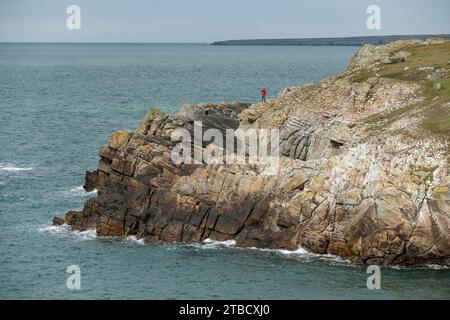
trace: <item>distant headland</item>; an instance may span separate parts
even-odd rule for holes
[[[410,40],[417,39],[422,41],[432,37],[439,38],[450,39],[450,34],[436,34],[434,35],[396,35],[374,36],[337,37],[335,38],[301,38],[279,39],[251,39],[233,40],[217,41],[212,43],[212,45],[271,45],[300,46],[360,46],[366,44],[382,45],[399,40]]]

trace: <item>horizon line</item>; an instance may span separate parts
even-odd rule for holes
[[[384,37],[407,36],[450,36],[450,33],[428,33],[423,34],[395,34],[373,35],[362,35],[340,36],[316,37],[302,37],[292,38],[294,37],[286,38],[250,38],[230,39],[224,40],[202,41],[0,41],[0,44],[209,44],[213,44],[217,42],[236,41],[270,40],[297,40],[302,39],[306,40],[309,39],[313,40],[324,39],[337,39],[358,38],[365,37],[363,38],[374,37]]]
[[[210,44],[213,42],[194,42],[186,41],[174,42],[156,41],[154,42],[146,41],[139,42],[131,41],[78,41],[0,41],[0,44]]]

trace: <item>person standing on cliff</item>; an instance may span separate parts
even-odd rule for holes
[[[266,100],[267,91],[266,88],[263,88],[261,91],[261,101],[263,102],[267,101]]]

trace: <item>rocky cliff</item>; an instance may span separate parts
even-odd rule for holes
[[[100,150],[100,159],[97,171],[86,173],[86,189],[98,188],[98,197],[87,200],[81,212],[69,211],[63,221],[79,231],[94,227],[100,236],[120,236],[135,235],[148,243],[171,242],[197,242],[209,238],[219,240],[235,239],[237,246],[294,249],[300,246],[314,253],[338,255],[357,262],[372,264],[450,264],[450,158],[449,153],[450,131],[450,42],[436,39],[424,41],[400,41],[381,46],[365,45],[359,49],[344,74],[300,87],[287,88],[276,97],[265,102],[251,105],[239,103],[184,105],[179,113],[171,115],[151,110],[135,132],[116,132]],[[280,139],[279,168],[275,175],[265,175],[265,164],[175,164],[171,159],[171,150],[176,144],[170,136],[178,127],[193,131],[193,122],[199,120],[205,128],[227,129],[254,128],[279,129]],[[63,223],[62,219],[55,218],[54,223]]]

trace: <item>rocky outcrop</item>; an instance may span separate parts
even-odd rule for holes
[[[448,122],[450,115],[447,72],[439,80],[443,89],[433,91],[434,80],[427,79],[429,72],[416,72],[422,52],[428,56],[436,50],[435,64],[442,64],[439,69],[447,69],[449,42],[401,41],[378,47],[367,45],[358,51],[345,74],[298,88],[287,88],[275,98],[258,104],[231,103],[192,105],[183,106],[178,114],[169,115],[153,110],[148,113],[135,132],[119,131],[113,134],[106,145],[100,149],[98,170],[86,174],[86,190],[98,189],[97,197],[87,200],[81,212],[67,212],[64,222],[79,230],[94,228],[100,236],[120,236],[135,235],[148,243],[171,242],[198,242],[209,238],[217,240],[235,239],[238,246],[249,247],[296,249],[300,246],[315,253],[339,255],[357,262],[372,264],[450,264],[450,168]],[[201,121],[204,130],[214,128],[220,131],[253,128],[278,129],[280,142],[279,166],[276,174],[266,174],[269,164],[175,164],[171,158],[171,151],[178,142],[171,139],[172,132],[182,127],[193,135],[194,121]],[[439,118],[433,117],[439,110]]]

